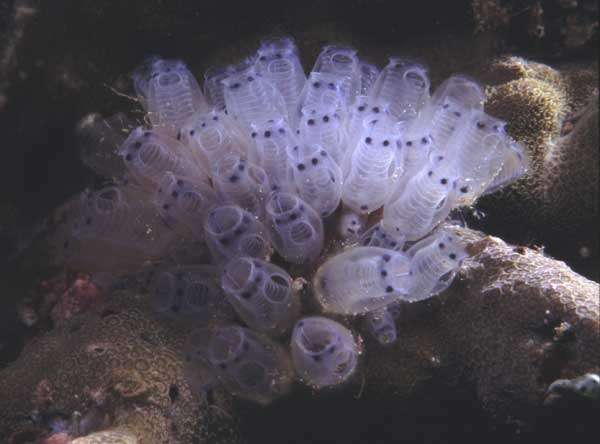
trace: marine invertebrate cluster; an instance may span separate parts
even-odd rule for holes
[[[116,273],[139,272],[147,261],[158,262],[150,296],[158,313],[172,317],[190,317],[203,326],[192,333],[186,355],[190,364],[208,368],[232,393],[264,404],[288,391],[294,374],[315,389],[347,382],[357,367],[361,350],[356,336],[338,321],[321,316],[300,317],[310,309],[300,301],[301,281],[293,278],[300,270],[307,278],[318,267],[308,288],[324,314],[367,315],[366,323],[384,344],[396,336],[391,305],[427,299],[447,288],[468,253],[467,244],[443,224],[453,208],[473,204],[480,195],[496,190],[524,174],[528,162],[521,146],[505,134],[504,122],[483,112],[483,91],[475,81],[456,74],[431,93],[426,67],[415,61],[393,56],[382,70],[360,59],[352,47],[326,45],[307,77],[291,38],[264,40],[257,53],[239,64],[206,73],[204,95],[189,69],[181,62],[152,58],[133,74],[135,89],[147,114],[147,125],[126,128],[127,136],[102,137],[106,120],[87,129],[98,144],[84,153],[84,161],[102,174],[113,174],[113,185],[85,193],[64,206],[54,243],[64,261],[90,270]],[[337,227],[343,250],[323,261],[322,252],[339,250],[326,236],[326,223]],[[366,228],[366,216],[382,210],[381,222]],[[221,303],[225,299],[245,328],[232,323],[232,315]],[[193,259],[181,264],[181,250],[194,250]],[[294,325],[290,345],[282,345]]]

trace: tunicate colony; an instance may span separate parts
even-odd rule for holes
[[[236,396],[265,404],[289,391],[295,377],[314,389],[340,385],[355,375],[362,351],[361,339],[344,322],[358,315],[365,333],[384,345],[403,338],[396,325],[401,304],[428,299],[449,286],[467,253],[465,242],[453,234],[446,222],[452,209],[473,204],[477,198],[517,179],[527,171],[525,150],[505,133],[505,123],[483,112],[484,93],[478,83],[460,74],[448,78],[431,95],[426,66],[406,58],[392,57],[383,70],[360,59],[353,47],[326,45],[308,76],[303,70],[296,46],[289,37],[263,41],[256,54],[228,68],[212,68],[205,74],[203,91],[184,62],[150,58],[133,75],[135,90],[146,114],[146,124],[131,128],[123,115],[85,122],[84,163],[112,181],[106,187],[83,193],[64,206],[55,241],[64,263],[106,273],[142,275],[152,263],[148,298],[157,316],[191,320],[193,328],[185,352],[191,369],[202,367],[201,378],[208,372]],[[326,244],[326,228],[336,227],[337,244]],[[382,209],[380,222],[368,224],[368,215]],[[296,278],[300,272],[313,280],[306,285]]]

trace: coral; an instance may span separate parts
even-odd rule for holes
[[[19,443],[18,437],[33,429],[43,434],[47,417],[59,414],[66,418],[81,417],[77,421],[73,419],[71,429],[83,435],[96,431],[103,424],[92,420],[94,411],[98,409],[110,416],[113,429],[134,435],[138,442],[165,443],[175,439],[189,443],[193,436],[207,440],[211,430],[206,424],[215,419],[207,419],[217,408],[226,409],[226,399],[216,392],[214,409],[200,399],[201,393],[193,392],[185,377],[182,347],[183,336],[180,331],[154,319],[146,302],[131,293],[117,293],[101,314],[91,312],[72,319],[27,345],[18,361],[10,365],[0,373],[0,429],[4,436],[15,436],[13,442]],[[115,431],[95,438],[85,438],[80,442],[122,442],[111,436],[120,436]]]
[[[480,252],[465,262],[458,279],[439,299],[420,307],[421,312],[401,323],[399,340],[390,347],[373,349],[367,368],[365,394],[393,392],[400,394],[409,393],[441,369],[472,382],[482,405],[495,414],[518,416],[522,408],[542,405],[547,388],[556,380],[600,371],[600,310],[598,304],[599,285],[576,274],[563,263],[544,256],[540,251],[509,245],[499,239],[462,229],[460,235],[475,241],[470,247]]]
[[[576,256],[581,248],[585,247],[594,255],[599,254],[596,230],[598,219],[598,129],[597,70],[568,65],[559,71],[542,64],[511,57],[497,62],[491,66],[488,79],[493,84],[488,89],[487,111],[508,121],[507,130],[516,139],[525,145],[531,158],[530,172],[519,181],[480,202],[480,207],[489,213],[493,225],[507,227],[519,220],[520,235],[510,232],[512,238],[524,239],[523,233],[536,233],[534,237],[543,242],[552,242],[555,248],[561,248],[571,257]]]
[[[538,405],[547,386],[556,379],[575,376],[588,372],[598,372],[600,359],[598,284],[577,275],[563,263],[551,259],[533,250],[510,246],[495,238],[488,237],[480,243],[484,250],[472,261],[467,261],[461,273],[464,280],[447,295],[441,315],[441,331],[445,331],[454,351],[460,358],[465,369],[476,382],[477,392],[483,404],[490,406],[495,410],[502,408],[515,410],[521,402],[527,405]],[[568,323],[570,332],[562,335],[553,329],[564,323]]]

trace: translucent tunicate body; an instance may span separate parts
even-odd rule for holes
[[[190,234],[198,240],[204,239],[203,225],[208,211],[216,202],[216,195],[211,188],[203,183],[197,183],[187,178],[177,176],[170,172],[166,172],[158,183],[158,187],[155,193],[154,201],[159,213],[168,226],[182,235]]]
[[[407,280],[409,265],[408,257],[401,252],[377,247],[355,247],[330,258],[319,268],[313,280],[315,295],[324,311],[339,314],[351,315],[362,314],[382,307],[398,299],[406,292],[408,287]]]
[[[222,287],[229,301],[243,321],[254,330],[267,333],[280,334],[291,328],[294,318],[298,314],[299,305],[298,296],[292,288],[292,278],[285,270],[275,265],[255,258],[245,257],[238,257],[229,261],[224,269],[222,277]]]
[[[301,264],[313,262],[319,255],[323,247],[324,239],[324,230],[321,218],[311,206],[296,195],[283,192],[273,192],[266,203],[266,218],[272,243],[278,253],[289,262]]]
[[[352,241],[358,239],[363,234],[367,221],[366,216],[357,213],[345,207],[340,214],[337,229],[337,233],[340,238]]]
[[[524,148],[522,145],[507,137],[504,143],[504,148],[502,166],[494,178],[487,186],[483,192],[483,194],[493,193],[504,186],[517,180],[527,173],[530,161]]]
[[[134,85],[137,93],[147,112],[151,122],[155,125],[159,125],[175,131],[194,113],[201,110],[207,110],[208,107],[196,80],[184,63],[178,60],[168,60],[156,58],[148,61],[133,74]]]
[[[396,119],[403,120],[414,118],[425,103],[429,96],[429,90],[430,84],[426,70],[422,65],[402,59],[391,57],[387,66],[381,72],[371,91],[371,100],[378,105],[384,107],[388,113]]]
[[[212,112],[200,114],[195,114],[182,126],[178,136],[182,143],[186,145],[194,156],[199,164],[203,165],[206,170],[210,171],[213,165],[225,157],[232,154],[245,155],[247,151],[247,142],[237,130],[231,121],[225,114],[212,111]]]
[[[166,252],[173,241],[175,233],[165,225],[157,213],[153,202],[145,197],[144,190],[131,184],[127,186],[109,186],[93,192],[85,191],[66,205],[60,212],[63,222],[57,227],[56,234],[57,249],[60,257],[80,270],[91,271],[113,271],[119,274],[140,268],[145,260],[157,259]]]
[[[142,183],[155,184],[161,179],[166,171],[170,171],[175,175],[192,178],[199,182],[209,182],[206,172],[197,165],[191,157],[188,149],[174,138],[169,137],[152,130],[144,130],[141,126],[132,131],[119,150],[127,168],[134,177]]]
[[[314,109],[310,111],[304,109],[298,126],[299,140],[307,144],[317,144],[322,146],[338,165],[340,165],[345,152],[346,144],[344,133],[342,118],[335,110],[329,109]]]
[[[151,304],[156,313],[172,317],[191,317],[196,323],[207,323],[214,320],[227,320],[233,318],[233,312],[226,302],[218,281],[219,273],[216,267],[209,265],[194,265],[190,266],[177,266],[158,272],[153,279],[150,291]]]
[[[267,194],[270,190],[269,180],[267,175],[262,168],[237,155],[230,155],[220,160],[214,167],[212,174],[212,181],[219,197],[222,201],[235,204],[258,217],[262,217],[264,213],[264,203]]]
[[[357,56],[357,52],[354,48],[335,45],[328,45],[323,48],[316,61],[312,71],[331,75],[340,80],[340,90],[344,106],[350,105],[354,100],[360,89],[361,83],[360,63]]]
[[[281,95],[273,85],[259,74],[255,66],[251,65],[246,68],[231,73],[222,81],[224,85],[224,96],[227,110],[229,115],[248,127],[251,125],[260,125],[270,120],[280,118],[287,113],[284,101]]]
[[[348,380],[353,374],[357,366],[359,358],[359,352],[357,344],[351,332],[344,326],[328,318],[315,316],[301,319],[296,324],[293,331],[291,341],[291,351],[294,367],[297,373],[306,384],[317,389],[338,385]]]
[[[368,96],[370,92],[372,87],[380,73],[380,71],[378,67],[372,64],[364,62],[360,62],[359,66],[360,74],[360,86],[359,95]]]
[[[395,164],[395,156],[397,133],[392,122],[382,116],[378,119],[374,119],[364,130],[351,156],[349,170],[344,179],[342,191],[342,202],[354,211],[361,214],[369,213],[381,207],[392,190],[392,182],[391,178]]]
[[[305,84],[300,97],[298,107],[298,116],[300,116],[303,110],[309,111],[323,109],[337,109],[343,106],[344,102],[343,89],[343,79],[331,74],[316,72],[311,72]]]
[[[260,166],[266,173],[272,190],[292,190],[294,186],[292,174],[288,158],[288,150],[297,144],[297,139],[283,118],[276,121],[272,120],[261,125],[253,125],[251,135],[251,137],[254,142],[253,150],[250,154],[250,160]]]
[[[358,241],[360,245],[365,246],[381,247],[382,248],[396,250],[401,250],[404,245],[403,239],[389,234],[383,226],[382,222],[379,222],[364,232]]]
[[[369,333],[372,336],[382,345],[387,345],[391,344],[397,340],[397,329],[393,315],[388,311],[386,307],[382,307],[382,308],[372,311],[366,314],[363,321],[363,326]]]
[[[504,143],[508,137],[504,130],[505,122],[490,116],[481,111],[472,111],[466,117],[464,125],[456,131],[448,143],[448,155],[454,155],[456,172],[458,179],[457,187],[464,190],[460,193],[460,201],[466,204],[470,204],[480,195],[482,190],[491,182],[493,178],[501,169],[504,155]]]
[[[204,94],[216,111],[225,111],[224,87],[223,80],[230,74],[226,68],[218,67],[211,67],[204,73]]]
[[[281,95],[286,106],[288,119],[292,119],[297,109],[300,95],[306,81],[306,77],[298,55],[298,51],[292,39],[288,38],[277,38],[263,41],[257,53],[257,59],[256,64],[258,71],[266,79],[272,83]]]
[[[447,215],[439,212],[443,209],[449,211],[445,205],[454,183],[455,179],[452,168],[452,164],[445,156],[439,156],[429,161],[422,170],[409,180],[404,190],[395,201],[387,202],[384,208],[383,226],[387,232],[395,238],[410,241],[419,239],[427,234]]]
[[[410,264],[410,270],[409,289],[402,299],[413,302],[426,299],[444,290],[451,284],[454,274],[461,264],[463,259],[467,257],[466,245],[455,235],[445,230],[441,230],[411,248],[408,253],[411,257]]]
[[[267,231],[263,224],[252,214],[235,205],[223,205],[212,209],[208,214],[204,226],[206,242],[216,262],[225,262],[235,257],[246,256],[261,258],[268,258],[272,252]]]
[[[292,166],[293,174],[298,194],[304,201],[309,202],[316,212],[322,217],[326,217],[332,214],[338,206],[341,198],[342,184],[341,170],[329,154],[327,150],[318,144],[300,144],[291,148],[288,152]]]
[[[289,392],[293,379],[293,370],[288,353],[280,345],[263,335],[246,328],[235,325],[217,325],[210,328],[198,329],[192,332],[187,342],[186,349],[186,356],[191,360],[198,360],[209,365],[221,382],[233,395],[265,405]]]

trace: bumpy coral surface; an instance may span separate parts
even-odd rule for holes
[[[0,381],[0,429],[9,442],[20,443],[27,437],[44,436],[59,417],[64,419],[64,430],[72,438],[107,428],[117,431],[82,439],[76,442],[92,443],[99,442],[115,444],[121,442],[167,443],[175,441],[190,442],[194,436],[202,441],[211,439],[209,423],[216,421],[211,417],[218,408],[221,397],[217,396],[213,408],[200,398],[202,393],[193,392],[184,376],[184,365],[181,334],[153,319],[151,312],[139,298],[127,293],[115,295],[113,303],[108,304],[102,314],[90,313],[65,322],[63,326],[50,332],[27,346],[19,360],[2,371]]]
[[[481,205],[484,210],[490,209],[490,224],[509,226],[517,221],[521,236],[527,231],[540,242],[549,243],[568,257],[576,257],[583,248],[586,255],[597,257],[598,251],[597,225],[598,221],[598,128],[597,69],[567,65],[558,71],[546,65],[512,57],[498,61],[490,67],[487,110],[507,120],[507,131],[525,145],[531,157],[531,167],[529,173],[516,183],[484,200]],[[513,238],[519,238],[519,234],[505,228]]]

